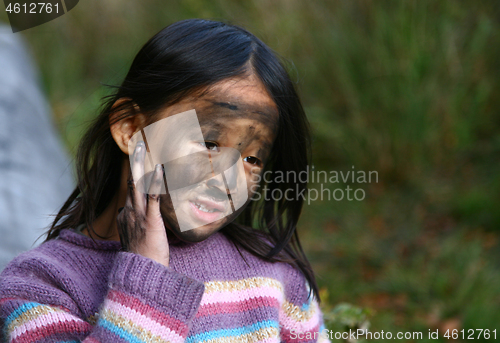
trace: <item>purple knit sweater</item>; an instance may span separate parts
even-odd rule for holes
[[[10,342],[136,342],[250,342],[327,341],[323,334],[322,315],[315,298],[308,298],[308,285],[302,273],[285,263],[268,263],[241,249],[244,260],[234,245],[220,232],[199,243],[181,243],[170,246],[170,268],[142,256],[120,251],[120,242],[96,241],[69,230],[63,230],[59,237],[19,256],[10,263],[0,276],[0,313],[3,339]]]

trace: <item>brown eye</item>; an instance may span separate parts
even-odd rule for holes
[[[216,143],[212,142],[200,142],[199,144],[207,148],[208,150],[213,151],[219,151],[218,146]]]
[[[257,158],[252,156],[249,156],[244,158],[244,161],[254,165],[260,166],[261,165],[261,161]]]

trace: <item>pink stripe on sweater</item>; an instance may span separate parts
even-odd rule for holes
[[[280,304],[276,298],[268,296],[262,296],[254,298],[240,301],[229,302],[215,304],[213,303],[204,305],[200,307],[195,317],[207,316],[223,313],[227,314],[240,312],[252,310],[257,308],[268,307],[272,307],[279,308]]]
[[[154,335],[161,337],[164,341],[173,342],[184,342],[184,337],[180,336],[167,325],[163,325],[140,313],[135,310],[121,304],[108,299],[105,303],[104,309],[108,309],[117,314],[150,332]]]
[[[318,325],[310,330],[304,331],[300,331],[295,328],[293,332],[293,337],[292,336],[292,332],[289,330],[283,330],[281,333],[281,342],[287,343],[290,342],[298,343],[296,342],[311,342],[311,339],[305,337],[309,337],[316,338],[318,342],[321,340],[323,333],[319,331],[320,326]]]
[[[258,287],[236,291],[231,291],[204,293],[201,302],[201,306],[209,304],[220,303],[243,301],[263,296],[276,298],[279,303],[282,303],[284,296],[281,290],[274,287],[264,286],[262,287]]]
[[[92,326],[88,323],[76,317],[66,313],[60,312],[55,312],[43,315],[42,315],[33,320],[27,322],[13,330],[11,335],[12,343],[18,342],[23,343],[34,342],[55,334],[62,333],[68,333],[85,336],[91,332]]]
[[[310,337],[315,337],[315,333],[316,333],[316,337],[319,341],[321,338],[322,333],[319,331],[320,327],[320,325],[318,325],[310,330],[304,331],[302,331],[296,328],[294,328],[293,336],[292,338],[292,334],[291,330],[285,329],[282,330],[281,335],[281,342],[287,343],[290,342],[295,342],[293,343],[302,342],[309,342],[312,340],[310,339],[306,339],[307,336],[308,338],[308,332],[310,332]],[[298,338],[302,336],[302,339]]]
[[[37,330],[41,327],[50,325],[56,323],[59,325],[65,325],[64,323],[75,321],[79,321],[86,324],[90,326],[91,325],[74,316],[70,314],[63,312],[57,311],[41,315],[32,320],[26,322],[19,326],[15,327],[10,336],[14,339],[28,331]]]
[[[144,303],[137,299],[122,292],[113,290],[108,293],[108,300],[110,300],[118,303],[129,308],[133,309],[139,313],[150,318],[165,327],[168,327],[178,335],[186,338],[188,332],[188,328],[185,323],[177,319],[159,311],[159,310],[151,306]]]

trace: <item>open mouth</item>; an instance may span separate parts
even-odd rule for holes
[[[200,198],[188,201],[191,207],[195,217],[196,218],[203,223],[206,224],[210,223],[222,218],[226,215],[226,206],[227,200],[223,202],[219,202],[210,199]]]
[[[192,202],[200,211],[208,213],[221,212],[223,211],[220,208],[211,206],[211,205],[205,203],[203,202],[196,201]]]

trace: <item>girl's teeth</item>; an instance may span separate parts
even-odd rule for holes
[[[214,212],[214,210],[210,210],[205,207],[205,206],[201,204],[195,203],[196,207],[200,210],[204,212],[210,213]]]

